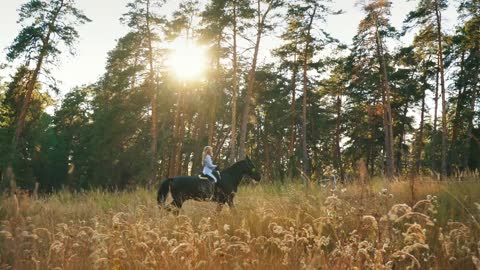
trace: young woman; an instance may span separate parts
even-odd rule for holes
[[[217,179],[213,173],[212,173],[215,168],[217,168],[217,165],[213,164],[212,160],[213,150],[211,146],[205,146],[203,152],[202,156],[203,168],[203,174],[208,176],[213,179],[214,183],[218,182],[217,181]]]

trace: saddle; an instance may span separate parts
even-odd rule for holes
[[[200,180],[210,180],[210,178],[202,173],[197,176]]]
[[[213,182],[213,179],[212,179],[208,176],[202,173],[200,173],[197,177],[201,180],[205,180]],[[220,174],[216,171],[213,172],[217,179],[217,183],[220,179]]]

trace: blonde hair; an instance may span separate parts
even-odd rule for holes
[[[213,148],[210,146],[205,146],[202,153],[202,164],[204,167],[205,163],[205,158],[209,151],[212,156],[213,154]]]

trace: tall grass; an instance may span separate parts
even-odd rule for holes
[[[187,201],[178,217],[158,209],[155,199],[155,191],[142,189],[131,192],[110,193],[96,190],[84,193],[72,193],[65,191],[36,200],[25,197],[2,197],[0,207],[0,269],[251,269],[480,269],[479,255],[480,226],[480,180],[474,179],[463,182],[439,182],[419,178],[414,185],[416,201],[412,200],[410,181],[387,182],[382,179],[374,179],[363,185],[350,184],[345,186],[338,186],[336,190],[314,186],[307,191],[300,185],[243,185],[237,194],[235,211],[225,208],[219,213],[215,212],[216,205],[208,202]]]

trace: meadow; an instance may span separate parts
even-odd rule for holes
[[[140,189],[126,192],[107,192],[98,190],[79,193],[64,191],[37,199],[24,196],[5,196],[0,199],[0,269],[392,269],[480,269],[480,178],[473,176],[459,181],[437,181],[427,178],[419,178],[413,183],[407,180],[391,182],[381,179],[375,179],[363,184],[339,185],[336,190],[325,187],[313,185],[307,190],[300,184],[275,185],[264,183],[253,185],[246,181],[237,194],[235,212],[226,207],[218,214],[213,203],[188,201],[178,216],[158,208],[154,190]]]

